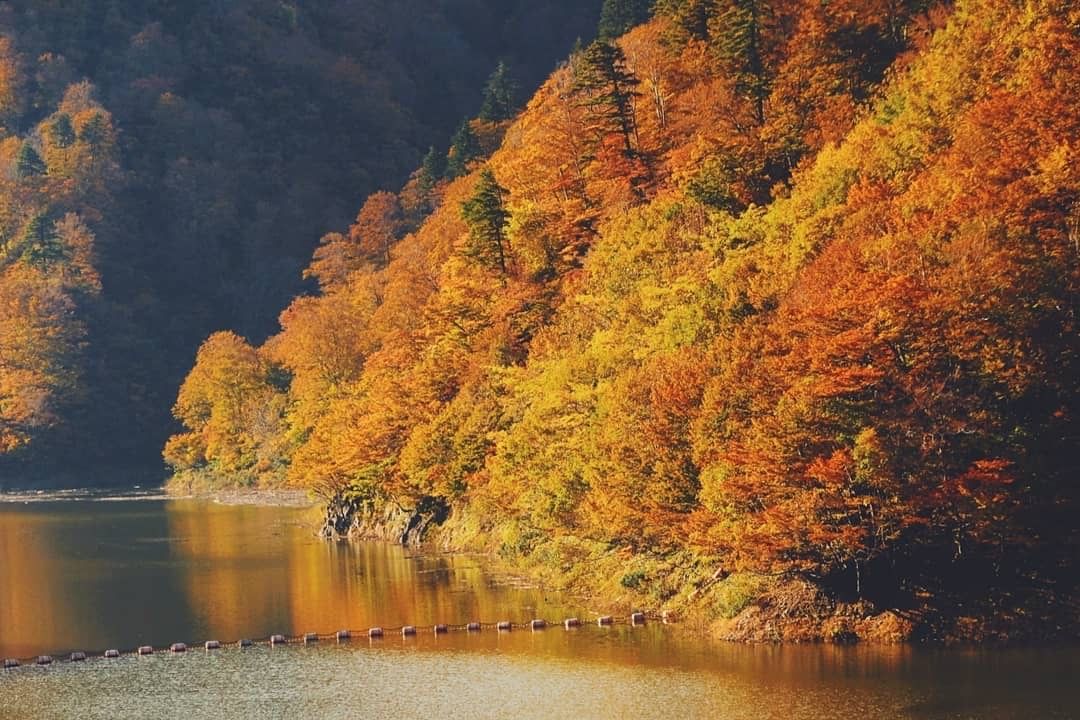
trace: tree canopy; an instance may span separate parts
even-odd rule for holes
[[[1071,148],[1079,130],[1076,12],[1058,3],[1015,4],[976,0],[927,9],[922,3],[677,2],[658,2],[654,19],[570,56],[509,125],[495,133],[476,121],[477,153],[433,189],[436,210],[410,232],[389,233],[388,261],[353,260],[320,295],[298,298],[282,318],[282,331],[250,357],[267,354],[290,372],[286,383],[237,388],[242,395],[284,397],[279,465],[260,476],[383,505],[454,508],[451,522],[475,532],[506,558],[603,569],[591,574],[655,602],[706,596],[709,588],[769,588],[796,579],[834,597],[933,614],[949,602],[1010,614],[1041,606],[1075,592],[1077,493],[1073,480],[1078,411],[1077,165]],[[260,474],[248,434],[235,436],[248,473]],[[180,473],[206,466],[210,457],[168,454]],[[187,427],[208,449],[211,434],[198,420]],[[408,185],[397,195],[406,217],[414,192]],[[347,235],[366,239],[365,221]]]

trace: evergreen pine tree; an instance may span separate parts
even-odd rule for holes
[[[703,40],[707,38],[709,22],[715,11],[715,0],[657,0],[653,12],[658,16],[668,17],[671,21],[671,30],[668,38],[678,47],[682,47],[691,39]]]
[[[51,143],[57,147],[66,148],[74,144],[76,137],[74,128],[71,122],[70,116],[65,113],[61,113],[47,126],[47,130]]]
[[[16,170],[18,177],[23,178],[44,174],[47,168],[41,157],[32,145],[28,142],[24,142],[20,148],[16,158]]]
[[[757,122],[762,125],[765,119],[764,104],[769,92],[769,82],[765,58],[767,41],[772,18],[771,9],[768,2],[761,0],[718,0],[713,17],[709,21],[710,44],[725,71],[735,78],[738,91],[752,101]]]
[[[516,109],[515,102],[515,97],[517,86],[510,74],[509,69],[505,63],[500,61],[495,70],[488,79],[481,108],[479,117],[485,121],[496,122],[512,118]]]
[[[582,96],[581,104],[589,109],[591,117],[590,130],[601,139],[614,131],[622,135],[627,156],[634,154],[633,143],[636,127],[633,104],[640,81],[627,69],[625,57],[621,49],[615,44],[596,40],[585,50],[576,68],[574,90]]]
[[[22,248],[22,256],[26,262],[37,267],[46,268],[62,260],[65,254],[63,246],[56,234],[53,223],[46,213],[36,213],[24,228],[20,241]]]
[[[91,117],[84,125],[79,133],[79,139],[92,146],[98,145],[104,141],[106,133],[106,120],[100,112],[96,112]]]
[[[447,160],[445,154],[437,150],[434,146],[430,146],[428,151],[423,159],[419,179],[420,188],[426,192],[430,192],[441,179],[445,176],[447,168]]]
[[[491,170],[486,168],[481,173],[478,185],[472,197],[461,204],[462,216],[469,229],[468,241],[463,251],[465,255],[487,269],[497,271],[505,277],[507,270],[506,228],[509,218],[509,213],[505,207],[506,189],[500,186]]]
[[[616,39],[635,26],[649,19],[651,5],[651,0],[604,0],[601,12],[598,28],[598,36],[600,40],[610,41]]]
[[[459,177],[468,173],[468,166],[470,162],[480,156],[481,150],[478,139],[469,121],[467,119],[455,134],[452,140],[450,155],[447,166],[447,175],[451,178]]]

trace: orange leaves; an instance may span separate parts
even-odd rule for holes
[[[930,333],[920,307],[925,293],[909,277],[884,277],[867,271],[860,253],[852,245],[837,241],[806,270],[787,300],[763,330],[746,332],[720,351],[720,364],[740,363],[744,353],[753,352],[754,362],[744,365],[738,388],[722,385],[739,377],[722,374],[715,379],[696,442],[701,458],[724,468],[720,476],[707,465],[704,493],[717,508],[729,504],[738,510],[736,526],[747,523],[742,536],[749,545],[734,544],[730,549],[750,567],[774,569],[787,563],[789,568],[819,572],[855,559],[865,560],[885,551],[901,529],[916,522],[903,498],[914,490],[909,473],[918,467],[907,439],[921,434],[917,428],[928,419],[914,402],[912,380],[924,381],[921,349],[924,333]],[[757,541],[775,549],[773,556],[756,552]],[[705,451],[704,447],[716,441],[725,449]],[[736,400],[733,409],[724,398]]]
[[[609,390],[610,399],[603,412],[592,452],[599,462],[595,474],[590,474],[590,488],[585,500],[593,535],[641,549],[677,548],[683,541],[686,517],[696,506],[699,483],[698,470],[690,455],[689,429],[699,409],[706,368],[704,360],[698,352],[688,349],[666,356],[658,356],[641,367],[623,374]]]
[[[361,267],[363,262],[356,244],[340,233],[328,233],[321,238],[319,247],[314,252],[312,261],[303,273],[305,278],[315,278],[323,290],[331,290],[344,284],[350,274]]]
[[[97,233],[124,224],[109,215],[120,173],[116,163],[115,135],[110,114],[95,100],[93,87],[86,82],[69,85],[57,111],[46,118],[44,106],[35,113],[36,128],[21,114],[28,106],[21,62],[8,38],[0,39],[0,124],[7,124],[8,135],[0,145],[0,161],[8,166],[0,181],[0,456],[51,437],[70,444],[94,434],[67,419],[100,417],[88,388],[112,361],[96,343],[103,328],[123,325],[113,307],[103,301]],[[26,129],[25,138],[13,133]]]
[[[859,181],[848,193],[836,234],[802,271],[774,315],[752,320],[716,346],[720,372],[710,383],[696,431],[695,452],[702,465],[702,494],[722,530],[699,527],[699,542],[731,553],[752,567],[829,573],[849,561],[865,561],[903,545],[907,552],[939,553],[950,544],[1000,553],[1000,538],[1014,534],[1021,501],[1033,502],[1032,487],[1053,487],[1041,502],[1070,491],[1060,484],[1063,476],[1030,453],[1041,445],[1057,458],[1067,442],[1060,402],[1075,404],[1076,390],[1060,384],[1077,358],[1075,308],[1077,287],[1063,242],[1075,184],[1061,159],[1070,152],[1061,139],[1076,134],[1077,102],[1046,73],[996,85],[961,110],[919,128],[934,136],[952,139],[908,173]],[[1008,38],[977,59],[984,74],[1005,60]],[[908,143],[906,120],[874,142]],[[1033,67],[1057,52],[1047,47],[1032,51],[1025,64]],[[868,145],[869,154],[891,152]],[[1054,35],[1052,18],[1042,31]],[[813,184],[811,172],[799,179]]]
[[[892,573],[902,563],[950,563],[955,546],[991,559],[1007,551],[1026,515],[1072,502],[1080,362],[1076,252],[1078,101],[1073,62],[1054,47],[1076,45],[1053,17],[1033,18],[998,4],[974,0],[892,81],[871,115],[859,107],[910,22],[907,3],[784,4],[762,118],[727,77],[716,76],[698,42],[676,53],[660,45],[661,25],[640,27],[624,40],[626,63],[645,95],[623,97],[603,129],[571,92],[571,68],[559,70],[507,131],[489,166],[508,192],[489,208],[495,255],[459,252],[469,230],[458,209],[486,180],[474,174],[444,185],[444,205],[388,252],[398,211],[393,196],[372,197],[349,236],[330,237],[312,265],[324,295],[299,300],[282,315],[283,332],[261,353],[240,347],[231,383],[271,356],[293,372],[286,423],[291,478],[322,493],[357,492],[406,504],[446,498],[487,526],[503,522],[513,548],[557,535],[640,552],[693,549],[737,568],[828,577],[847,571]],[[169,452],[179,460],[214,453],[216,435],[175,440]],[[258,381],[244,397],[261,397]]]
[[[266,471],[279,464],[282,452],[284,400],[276,368],[240,337],[230,332],[219,332],[208,338],[199,351],[195,366],[182,385],[174,409],[174,416],[185,425],[189,432],[171,439],[165,450],[165,459],[179,471],[207,467],[224,477],[232,475],[238,479],[253,472]]]
[[[74,317],[74,302],[60,282],[46,276],[39,270],[20,263],[5,268],[0,265],[0,454],[12,451],[31,442],[38,431],[57,422],[57,406],[78,396],[79,367],[77,362],[80,345],[85,335],[85,326]]]
[[[349,232],[349,238],[358,248],[362,256],[378,266],[386,266],[390,261],[390,250],[399,238],[404,228],[403,210],[400,201],[395,194],[383,191],[374,193],[366,200]]]
[[[304,273],[305,277],[314,277],[326,293],[344,286],[350,275],[368,265],[383,267],[389,264],[391,248],[395,245],[405,228],[402,206],[397,195],[386,192],[378,192],[368,198],[347,235],[332,232],[322,238],[311,263]]]

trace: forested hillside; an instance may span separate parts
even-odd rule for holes
[[[301,274],[321,234],[347,224],[367,194],[403,183],[433,145],[443,154],[463,120],[480,110],[485,80],[498,69],[504,104],[517,108],[579,39],[595,32],[601,4],[554,0],[537,3],[497,0],[349,0],[314,3],[243,0],[225,3],[206,0],[88,1],[13,0],[0,6],[0,486],[38,482],[107,483],[117,468],[160,469],[159,446],[173,429],[168,408],[201,340],[215,330],[232,327],[259,342],[273,331],[279,309],[311,284]]]
[[[372,194],[349,232],[325,237],[308,270],[321,291],[300,297],[281,315],[281,332],[260,346],[227,331],[208,338],[174,408],[186,428],[164,451],[183,482],[297,484],[325,497],[340,531],[357,515],[399,507],[445,519],[447,541],[495,549],[508,560],[556,570],[560,579],[653,607],[696,607],[744,623],[748,613],[771,619],[742,630],[757,637],[852,637],[865,634],[1003,636],[1076,625],[1076,575],[1080,238],[1080,72],[1080,13],[1068,3],[961,0],[954,5],[912,1],[660,0],[651,20],[614,40],[642,11],[634,2],[606,2],[604,39],[574,53],[510,124],[475,119],[448,157],[429,156],[420,175],[399,194]],[[438,207],[417,230],[407,220],[420,202]],[[463,177],[442,178],[444,159],[469,169]],[[816,616],[811,630],[799,629],[792,607]]]

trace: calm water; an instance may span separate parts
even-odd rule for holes
[[[528,632],[401,636],[304,647],[238,649],[68,664],[0,672],[0,718],[168,716],[212,717],[665,718],[1080,718],[1080,653],[1074,650],[947,652],[908,648],[754,647],[705,643],[670,628],[650,626]],[[385,545],[326,543],[311,536],[311,511],[285,508],[231,507],[190,501],[70,499],[32,502],[0,502],[0,657],[186,642],[369,627],[541,617],[591,616],[594,610],[535,588],[522,588],[488,572],[476,557],[415,554]]]

